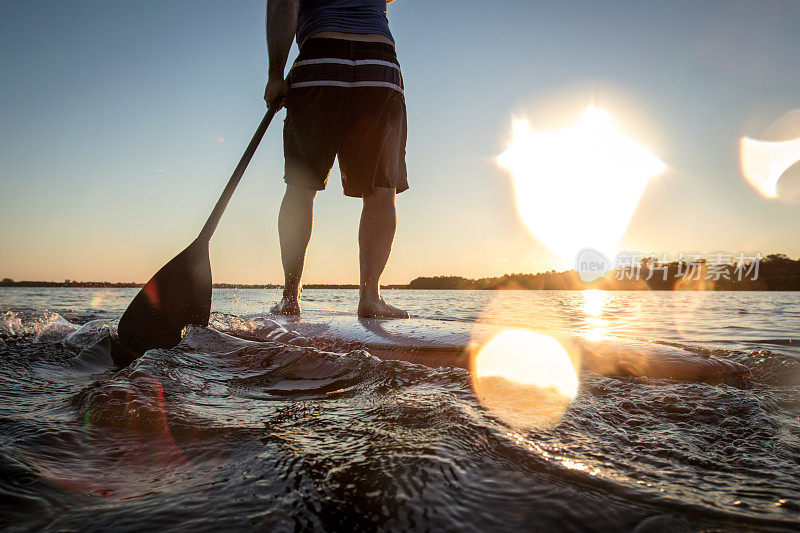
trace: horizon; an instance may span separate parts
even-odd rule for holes
[[[404,283],[381,283],[381,287],[387,288],[409,286],[415,281],[422,279],[456,278],[471,281],[480,281],[498,279],[506,277],[558,275],[570,273],[581,274],[578,269],[573,268],[565,270],[557,270],[553,269],[539,272],[508,272],[475,278],[471,278],[458,274],[449,273],[445,274],[430,274],[418,276]],[[0,275],[0,286],[13,286],[28,283],[36,283],[60,285],[66,285],[71,284],[79,286],[98,284],[136,286],[141,287],[146,281],[136,281],[82,280],[66,278],[62,281],[23,279],[16,279]],[[240,282],[214,281],[212,285],[217,286],[229,285],[236,286],[271,287],[281,288],[283,283],[270,281]],[[314,286],[358,288],[358,283],[338,282],[327,282],[323,283],[310,281],[302,283],[304,288],[314,288]],[[769,258],[786,259],[800,263],[800,256],[796,259],[781,252],[774,252],[758,257],[757,262],[761,263]],[[606,271],[599,279],[607,279],[610,275],[623,269],[637,268],[617,263],[616,267]],[[695,262],[707,263],[708,258],[702,257],[701,258],[669,261],[667,264],[675,265],[681,262],[688,264]],[[642,264],[649,259],[659,260],[658,258],[648,257],[641,257]],[[736,265],[735,257],[725,264],[732,266]],[[743,257],[743,259],[756,259],[754,258]],[[590,280],[587,284],[591,284]]]
[[[778,143],[800,137],[799,71],[791,69],[800,40],[792,22],[800,17],[800,4],[786,2],[626,3],[539,5],[518,1],[491,10],[476,2],[416,4],[402,0],[389,5],[389,19],[404,74],[409,121],[408,164],[411,189],[398,197],[398,232],[382,284],[398,285],[431,272],[459,272],[467,278],[497,277],[499,272],[542,272],[570,266],[569,254],[587,231],[621,196],[608,184],[605,197],[589,203],[532,193],[535,209],[551,207],[545,222],[559,231],[550,236],[523,201],[518,171],[501,167],[498,158],[511,146],[513,121],[524,118],[535,135],[572,129],[589,105],[607,111],[619,133],[664,163],[664,170],[643,183],[640,197],[614,210],[631,210],[608,233],[622,232],[613,249],[650,253],[780,253],[800,258],[800,209],[791,193],[800,181],[800,165],[793,164],[777,184],[750,174],[760,161],[739,153],[754,140]],[[9,52],[3,60],[6,83],[0,86],[0,109],[5,117],[0,132],[0,185],[3,189],[0,276],[15,279],[105,279],[115,282],[147,279],[197,234],[265,110],[262,95],[267,72],[263,0],[231,5],[211,1],[137,4],[76,2],[8,3],[1,7],[0,44]],[[214,277],[232,285],[282,279],[277,237],[277,210],[283,190],[280,119],[266,134],[210,245]],[[357,229],[360,203],[342,196],[337,164],[327,190],[318,195],[314,233],[306,262],[305,285],[358,283]],[[571,194],[589,196],[595,183],[585,175]]]

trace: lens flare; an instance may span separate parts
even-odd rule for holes
[[[111,297],[111,292],[104,290],[95,292],[92,298],[91,304],[90,304],[93,309],[99,309],[105,301]]]
[[[800,138],[784,141],[770,141],[756,140],[744,136],[740,141],[740,162],[743,175],[750,185],[756,189],[759,193],[768,198],[778,198],[778,182],[786,171],[800,160]]]
[[[518,329],[508,329],[496,335],[478,352],[472,363],[473,387],[480,401],[503,420],[517,426],[536,426],[556,424],[577,394],[578,388],[578,377],[575,365],[566,351],[554,338],[528,330]]]
[[[572,264],[578,252],[587,247],[595,248],[612,258],[616,252],[615,247],[629,224],[648,181],[663,172],[667,167],[659,158],[621,132],[606,111],[590,105],[577,125],[561,130],[546,132],[535,132],[527,119],[513,120],[513,137],[508,147],[498,158],[499,165],[509,171],[512,176],[519,216],[530,231],[568,264]]]
[[[25,455],[25,459],[42,479],[63,490],[112,498],[118,501],[140,498],[159,490],[168,490],[174,478],[195,468],[174,440],[168,420],[162,384],[156,377],[137,372],[125,377],[122,370],[103,389],[110,394],[97,393],[97,397],[90,395],[92,407],[85,410],[83,417],[85,439],[79,441],[79,453],[62,455],[49,453],[45,450],[32,450]]]

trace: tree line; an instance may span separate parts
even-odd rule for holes
[[[514,273],[501,276],[473,279],[457,276],[418,277],[409,283],[410,289],[497,290],[584,290],[589,289],[612,290],[744,290],[795,291],[800,290],[800,260],[794,260],[783,254],[771,254],[758,261],[757,266],[752,262],[742,265],[730,264],[710,264],[703,259],[691,263],[680,261],[658,264],[651,258],[643,258],[639,264],[613,270],[600,279],[588,283],[581,280],[580,274],[574,270],[558,272],[554,270],[535,274]]]

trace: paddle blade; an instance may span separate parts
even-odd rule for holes
[[[120,320],[118,327],[118,335],[123,344],[139,354],[154,348],[172,348],[180,342],[182,329],[188,325],[207,326],[210,314],[212,282],[208,243],[206,239],[198,239],[158,271],[141,290],[128,307]]]

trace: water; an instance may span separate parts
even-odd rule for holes
[[[556,427],[518,427],[500,418],[476,398],[468,371],[379,360],[363,351],[336,353],[274,343],[240,344],[211,330],[191,329],[177,349],[151,351],[123,371],[75,364],[69,360],[113,327],[136,289],[0,288],[0,527],[15,529],[119,529],[190,528],[196,530],[265,526],[277,531],[306,529],[517,530],[674,530],[721,529],[797,530],[800,517],[800,300],[797,293],[716,293],[517,291],[387,291],[388,299],[422,317],[458,321],[481,321],[581,335],[603,334],[667,342],[744,364],[752,371],[750,380],[715,383],[608,377],[581,371],[579,393]],[[277,290],[216,290],[211,324],[234,335],[243,331],[277,299]],[[307,290],[304,296],[309,307],[355,309],[355,290]]]

